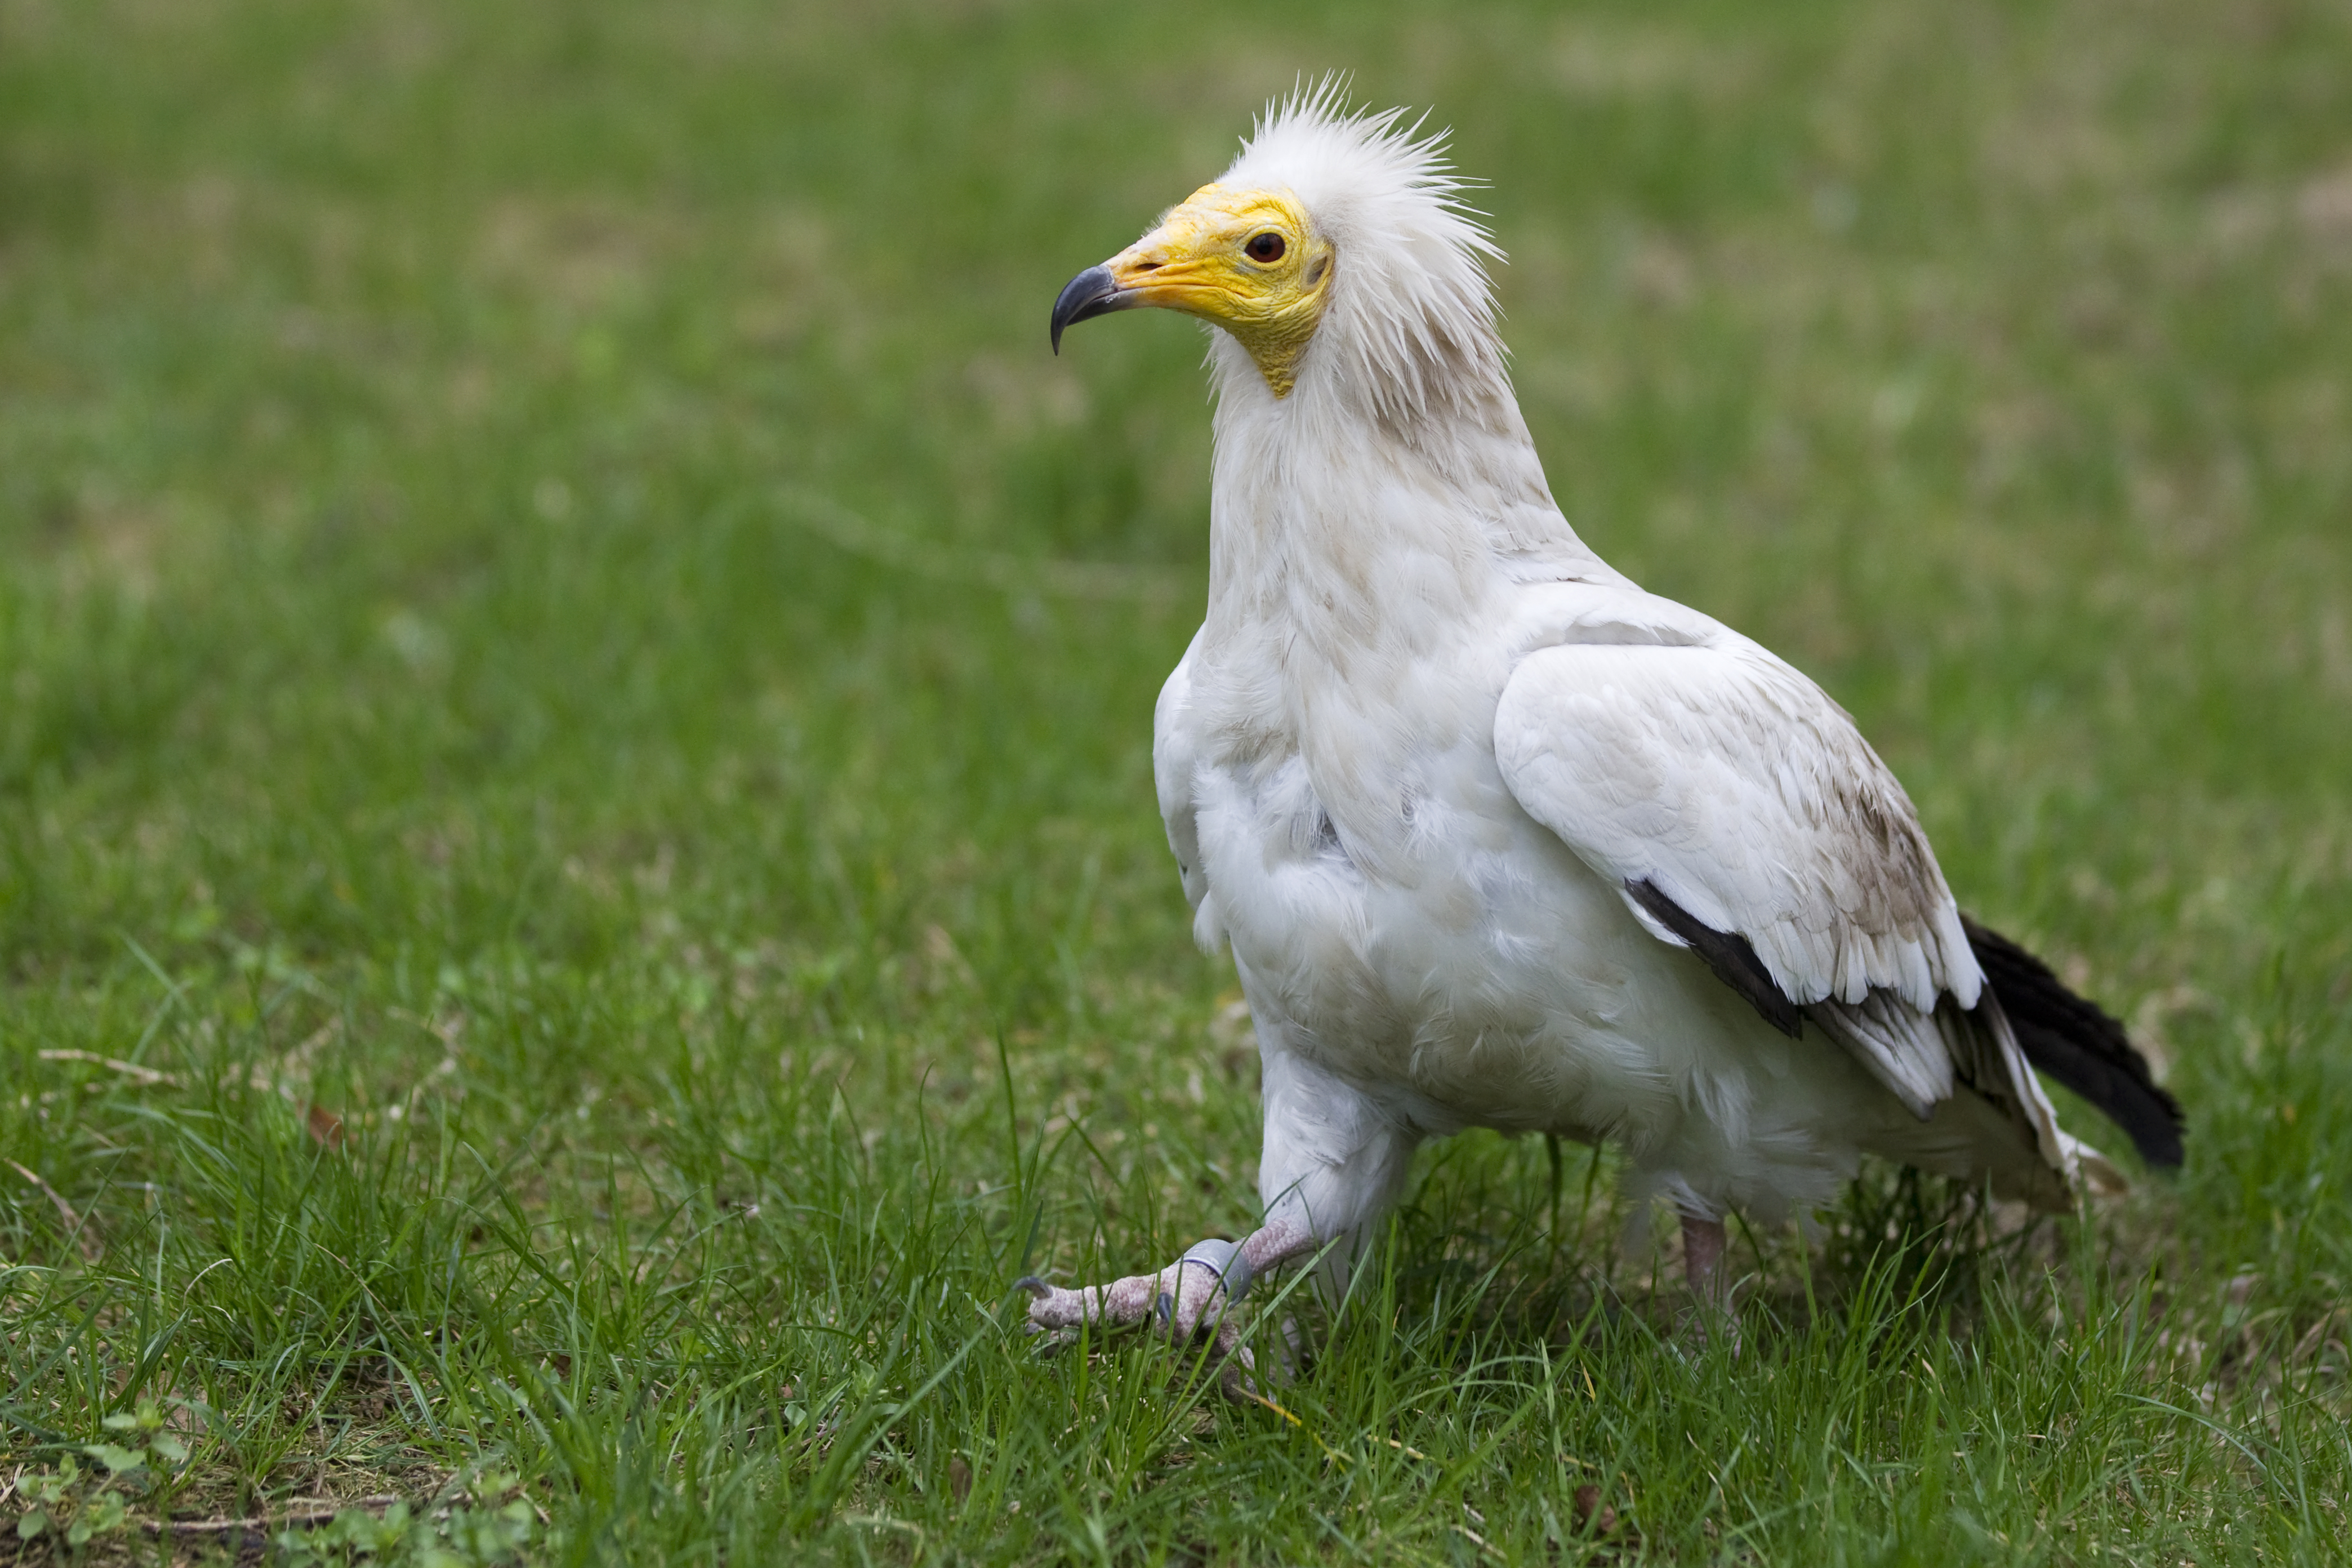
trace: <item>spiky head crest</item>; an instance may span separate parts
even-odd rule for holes
[[[1328,77],[1270,103],[1219,185],[1286,190],[1294,195],[1337,255],[1330,302],[1310,354],[1344,390],[1362,395],[1385,420],[1412,419],[1447,405],[1480,401],[1503,385],[1502,354],[1486,260],[1504,258],[1475,211],[1461,199],[1467,184],[1453,171],[1444,131],[1423,135],[1423,119],[1407,121],[1403,109],[1371,111],[1349,108],[1345,79]]]

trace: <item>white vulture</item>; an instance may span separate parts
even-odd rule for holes
[[[2179,1163],[2180,1113],[2116,1025],[2024,951],[1960,915],[1905,791],[1842,709],[1791,665],[1708,616],[1643,590],[1585,546],[1557,508],[1508,381],[1486,262],[1500,254],[1462,200],[1442,145],[1390,113],[1350,114],[1327,88],[1272,105],[1234,163],[1131,246],[1073,279],[1053,308],[1054,347],[1072,322],[1145,306],[1203,319],[1216,404],[1206,618],[1157,701],[1154,755],[1158,796],[1202,946],[1230,945],[1263,1055],[1262,1226],[1240,1243],[1205,1242],[1160,1271],[1072,1289],[1024,1279],[1035,1327],[1159,1318],[1180,1337],[1220,1323],[1256,1274],[1318,1250],[1334,1268],[1395,1198],[1419,1142],[1475,1126],[1616,1144],[1637,1197],[1667,1200],[1680,1213],[1690,1287],[1718,1300],[1727,1212],[1770,1221],[1830,1201],[1868,1152],[2058,1208],[2077,1183],[2119,1181],[2105,1158],[2059,1128],[2035,1065],[2113,1116],[2153,1163]]]

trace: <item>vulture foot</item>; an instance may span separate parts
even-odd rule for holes
[[[1259,1399],[1250,1381],[1255,1367],[1247,1348],[1241,1345],[1241,1316],[1235,1310],[1255,1279],[1279,1265],[1312,1252],[1324,1243],[1297,1217],[1280,1217],[1262,1226],[1239,1244],[1215,1239],[1199,1242],[1158,1274],[1129,1277],[1101,1285],[1063,1289],[1032,1275],[1015,1283],[1031,1293],[1029,1330],[1066,1342],[1085,1324],[1132,1324],[1150,1320],[1177,1344],[1208,1337],[1223,1363],[1219,1380],[1230,1397]],[[1286,1342],[1294,1331],[1286,1323]]]
[[[1129,1277],[1104,1285],[1064,1289],[1031,1275],[1016,1283],[1032,1293],[1028,1319],[1034,1331],[1070,1331],[1084,1323],[1129,1324],[1153,1319],[1177,1342],[1186,1342],[1206,1331],[1215,1335],[1222,1348],[1230,1349],[1239,1326],[1230,1310],[1244,1297],[1255,1274],[1242,1247],[1229,1241],[1212,1239],[1198,1243],[1158,1274]]]

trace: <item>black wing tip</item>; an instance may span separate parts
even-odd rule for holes
[[[1666,929],[1685,942],[1719,979],[1750,1004],[1769,1024],[1792,1039],[1801,1036],[1803,1018],[1800,1007],[1780,987],[1748,940],[1738,932],[1718,931],[1704,924],[1647,879],[1628,879],[1623,885],[1628,894]]]
[[[2031,1065],[2095,1106],[2129,1137],[2141,1159],[2151,1167],[2174,1171],[2184,1163],[2184,1115],[2177,1099],[2155,1080],[2152,1069],[2118,1020],[2067,986],[2043,961],[2012,940],[1963,915],[1963,926],[1987,982],[2006,1015]]]

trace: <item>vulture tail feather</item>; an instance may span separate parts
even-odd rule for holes
[[[2153,1166],[2178,1167],[2182,1162],[2182,1112],[2177,1100],[2155,1081],[2147,1060],[2132,1044],[2121,1024],[2092,1002],[2073,993],[2042,961],[2012,941],[1963,916],[1963,924],[1979,963],[2031,1065],[2096,1107],[2128,1135],[2143,1160]]]

